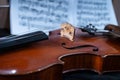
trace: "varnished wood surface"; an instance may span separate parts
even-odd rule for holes
[[[113,39],[113,40],[107,37],[101,36],[91,36],[86,33],[81,33],[81,31],[80,30],[76,30],[76,37],[74,42],[72,42],[65,38],[61,38],[58,31],[51,32],[51,34],[49,38],[49,40],[45,40],[43,41],[37,42],[18,48],[4,52],[0,52],[0,75],[21,75],[28,74],[36,72],[38,72],[45,69],[50,67],[52,65],[56,64],[60,64],[65,65],[63,64],[64,60],[62,62],[62,56],[64,57],[65,55],[72,54],[80,53],[84,54],[85,53],[90,54],[94,54],[92,57],[88,58],[88,63],[86,62],[85,61],[85,65],[89,63],[90,59],[91,60],[95,58],[96,62],[93,63],[96,65],[90,64],[88,65],[92,65],[92,69],[95,69],[99,71],[102,71],[101,63],[103,63],[101,59],[102,59],[107,56],[112,55],[119,55],[120,53],[120,45],[119,40]],[[62,47],[61,44],[61,43],[65,42],[67,45],[68,46],[73,46],[85,44],[89,44],[97,46],[99,49],[99,51],[97,52],[92,51],[92,48],[84,48],[72,50],[68,50]],[[64,67],[65,71],[66,70],[68,69]],[[79,68],[85,68],[83,67],[85,66],[81,67]],[[119,69],[120,69],[120,64],[119,67],[118,65]],[[92,55],[88,55],[88,57],[90,56]],[[118,62],[117,64],[119,64]],[[83,65],[82,63],[81,65]],[[87,62],[87,59],[86,60]],[[99,63],[101,64],[98,64]]]
[[[49,68],[43,69],[43,70],[28,74],[20,75],[0,75],[0,80],[62,80],[62,65],[60,64],[53,64],[55,65],[51,65]]]
[[[74,42],[69,41],[68,39],[62,38],[60,37],[59,32],[60,31],[56,31],[52,32],[48,40],[38,42],[23,46],[18,48],[3,52],[0,52],[0,80],[61,80],[62,73],[68,72],[74,70],[84,69],[88,69],[93,70],[99,73],[100,73],[108,71],[118,71],[120,70],[120,66],[119,62],[120,58],[120,46],[119,39],[112,39],[102,36],[89,36],[88,34],[84,33],[84,34],[79,33],[79,30],[77,30],[76,37]],[[9,28],[9,15],[8,10],[10,8],[0,8],[0,28]],[[67,46],[72,46],[85,44],[89,44],[97,46],[99,49],[99,51],[98,52],[94,52],[93,53],[92,48],[85,48],[73,50],[68,50],[63,48],[60,44],[64,42],[67,43]],[[116,15],[118,22],[119,25],[120,23],[120,19],[119,15],[120,11],[119,6],[120,1],[118,0],[113,0],[114,7]],[[9,4],[5,2],[7,1],[6,0],[1,0],[0,3],[1,4]]]

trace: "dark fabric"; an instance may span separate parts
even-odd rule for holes
[[[111,72],[100,75],[97,73],[93,71],[87,70],[80,70],[82,71],[77,71],[65,73],[63,75],[63,80],[120,80],[120,72],[115,72],[113,73]]]

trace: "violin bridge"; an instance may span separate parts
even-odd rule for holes
[[[61,32],[61,37],[63,37],[67,38],[71,41],[73,41],[75,33],[75,29],[74,26],[70,25],[72,24],[67,23],[63,23],[61,26],[61,29],[60,34]]]

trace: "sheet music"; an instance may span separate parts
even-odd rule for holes
[[[112,0],[77,0],[77,5],[76,3],[77,7],[77,15],[76,13],[77,17],[77,21],[76,19],[77,26],[86,26],[86,24],[92,24],[99,29],[104,29],[105,25],[108,24],[113,24],[117,25],[117,22],[113,7],[112,2]]]
[[[47,34],[51,31],[57,29],[59,29],[61,24],[67,22],[68,22],[77,27],[85,26],[90,23],[101,29],[103,29],[104,25],[107,24],[111,23],[112,24],[117,24],[117,23],[113,9],[112,2],[111,0],[74,0],[11,0],[10,3],[12,5],[10,5],[11,27],[11,33],[17,35],[23,34],[34,31],[39,30],[43,31]]]

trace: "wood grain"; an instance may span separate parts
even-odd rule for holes
[[[88,34],[84,32],[81,32],[81,30],[77,29],[74,43],[72,40],[72,42],[65,38],[61,37],[60,36],[60,30],[58,30],[52,31],[50,35],[48,40],[41,41],[25,45],[14,48],[1,52],[0,53],[0,80],[7,80],[7,77],[12,80],[19,80],[18,78],[22,79],[23,80],[34,80],[32,79],[34,78],[38,80],[49,80],[46,76],[47,76],[52,79],[51,80],[56,80],[59,76],[59,80],[60,78],[62,73],[68,71],[80,69],[86,69],[93,70],[99,73],[102,73],[106,71],[120,71],[120,65],[119,61],[120,57],[120,46],[119,39],[115,39],[110,37],[104,36],[91,36]],[[67,46],[73,46],[89,44],[89,45],[93,45],[99,48],[99,51],[93,51],[93,48],[89,47],[71,50],[63,48],[61,45],[63,42],[67,44]],[[118,55],[116,58],[115,55]],[[31,77],[33,76],[33,78],[29,78],[30,77]],[[37,76],[34,75],[35,73]],[[17,78],[16,76],[17,74]]]

